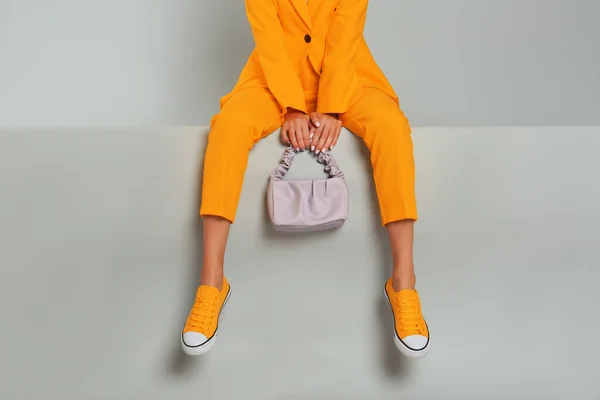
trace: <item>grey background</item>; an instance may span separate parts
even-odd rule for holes
[[[231,89],[253,45],[242,0],[0,0],[0,126],[38,126],[207,125],[210,117],[218,110],[218,98]],[[600,50],[600,1],[594,0],[371,0],[366,37],[379,63],[400,95],[403,107],[414,125],[470,126],[491,125],[600,125]]]
[[[241,0],[104,0],[0,0],[0,126],[87,126],[83,128],[3,129],[0,137],[0,399],[145,399],[201,398],[262,400],[449,399],[591,400],[600,398],[597,368],[600,328],[597,317],[600,242],[599,127],[416,128],[414,132],[420,214],[415,247],[419,289],[432,335],[432,351],[425,359],[409,363],[393,348],[390,315],[383,302],[382,286],[390,271],[387,241],[379,220],[366,154],[360,143],[346,131],[334,153],[347,174],[352,200],[350,218],[341,231],[294,237],[273,235],[265,217],[264,180],[281,154],[276,135],[258,144],[251,155],[239,212],[225,258],[233,295],[223,318],[219,344],[204,358],[183,357],[178,336],[194,296],[201,262],[201,226],[198,215],[202,158],[207,128],[100,128],[107,125],[205,125],[217,108],[219,96],[230,90],[252,46]],[[599,125],[599,2],[592,0],[419,0],[372,0],[366,36],[378,60],[401,96],[403,106],[414,125]],[[309,157],[299,157],[290,178],[308,178],[320,175]]]
[[[600,190],[598,183],[600,128],[560,128],[417,128],[414,132],[420,214],[416,235],[416,266],[424,310],[432,332],[431,353],[423,360],[406,361],[393,346],[390,315],[383,301],[382,286],[391,272],[387,241],[380,223],[366,154],[362,144],[346,131],[334,153],[347,176],[351,197],[350,218],[341,230],[306,236],[275,235],[266,222],[265,199],[266,176],[274,167],[282,151],[275,134],[257,145],[250,159],[237,221],[232,228],[225,268],[234,291],[221,320],[219,342],[208,355],[194,358],[183,356],[178,337],[194,297],[201,261],[201,231],[198,210],[201,164],[206,138],[205,128],[139,129],[72,129],[0,131],[0,399],[86,399],[352,400],[357,399],[454,400],[595,400],[600,398],[598,367],[600,324],[598,317]],[[307,156],[299,156],[289,178],[321,177],[318,166]]]

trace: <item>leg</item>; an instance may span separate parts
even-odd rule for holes
[[[415,282],[413,260],[413,239],[414,223],[417,218],[413,148],[410,127],[406,118],[396,103],[382,91],[366,87],[363,97],[341,116],[344,126],[363,139],[370,151],[376,189],[379,201],[382,222],[388,229],[393,258],[393,286],[395,290],[414,289]]]
[[[224,104],[220,113],[214,118],[205,157],[203,178],[202,201],[200,213],[204,220],[204,254],[200,285],[197,292],[195,301],[182,332],[181,341],[183,350],[190,355],[199,355],[209,351],[216,339],[220,313],[230,294],[230,288],[223,272],[225,251],[230,225],[234,221],[243,183],[249,152],[256,142],[279,127],[282,120],[277,102],[267,90],[260,88],[249,88],[236,93]]]
[[[415,289],[415,279],[413,257],[414,224],[417,219],[413,146],[410,125],[395,101],[382,91],[372,88],[365,88],[363,95],[341,118],[344,126],[363,139],[370,151],[376,189],[379,201],[382,223],[388,230],[393,259],[393,272],[385,287],[385,295],[394,315],[395,327],[394,342],[402,353],[409,357],[418,358],[426,354],[429,342],[429,332],[421,311],[419,296]]]
[[[392,252],[393,262],[392,282],[394,290],[399,291],[403,289],[415,289],[416,279],[414,270],[413,253],[414,231],[414,220],[410,219],[390,222],[387,226]]]
[[[278,128],[282,124],[279,108],[274,98],[267,90],[260,88],[249,88],[234,94],[224,105],[221,111],[214,119],[205,156],[201,208],[200,213],[204,220],[204,254],[201,281],[204,285],[210,285],[220,289],[222,284],[224,256],[230,224],[234,221],[242,188],[249,152],[255,143]]]
[[[224,265],[224,258],[229,231],[231,222],[223,217],[208,215],[203,218],[203,246],[204,250],[203,257],[203,263],[200,280],[203,285],[213,286],[221,290],[222,288],[224,273],[223,269]]]

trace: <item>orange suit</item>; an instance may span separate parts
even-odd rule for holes
[[[409,123],[400,108],[396,93],[374,60],[363,36],[368,0],[257,0],[245,0],[246,11],[256,45],[233,90],[221,99],[219,113],[212,118],[204,169],[201,215],[217,215],[234,222],[250,150],[257,141],[281,127],[287,107],[303,111],[337,114],[345,127],[363,140],[370,151],[374,177],[383,224],[404,219],[417,219],[414,180],[413,147]]]

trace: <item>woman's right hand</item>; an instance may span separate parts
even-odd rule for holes
[[[301,111],[292,109],[288,109],[284,117],[284,122],[281,129],[281,140],[287,144],[291,144],[296,151],[307,149],[310,145],[311,135],[315,131],[312,127],[310,117]]]

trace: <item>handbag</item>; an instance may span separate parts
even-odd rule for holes
[[[329,179],[305,181],[285,181],[284,177],[289,170],[296,155],[296,151],[292,147],[288,147],[284,152],[279,166],[271,173],[267,190],[267,203],[269,216],[276,231],[285,232],[304,232],[319,231],[337,228],[342,226],[348,217],[349,205],[349,200],[348,190],[343,172],[339,168],[334,158],[328,152],[317,154],[317,161],[325,166],[324,170],[328,173]]]

